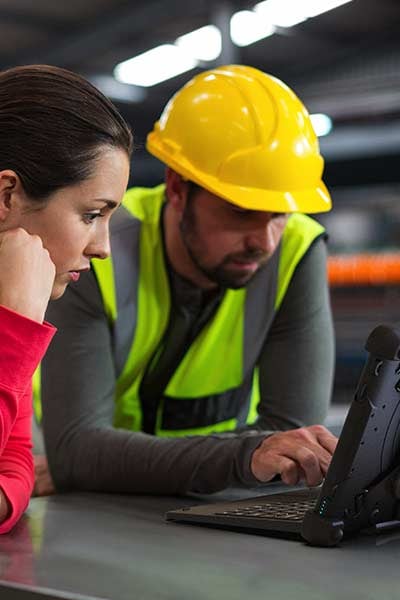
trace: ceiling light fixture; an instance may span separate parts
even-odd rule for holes
[[[321,113],[310,114],[310,118],[315,132],[318,137],[326,136],[330,133],[333,127],[332,120],[328,115]]]
[[[352,0],[265,0],[256,4],[252,10],[240,11],[232,15],[230,24],[232,41],[238,46],[246,46],[271,35],[280,27],[284,28],[288,28],[296,25],[318,15],[331,10]]]
[[[221,53],[222,48],[221,31],[214,25],[207,25],[177,38],[174,44],[186,54],[199,61],[209,61],[217,59]]]
[[[143,53],[135,57],[118,64],[114,70],[114,74],[117,80],[121,82],[145,87],[149,87],[187,71],[195,67],[199,61],[188,55],[175,45],[171,44],[164,44]]]
[[[282,27],[291,27],[307,20],[306,7],[307,2],[300,0],[266,0],[255,5],[253,10],[256,15],[258,20],[261,20],[273,26]]]
[[[329,11],[349,2],[353,0],[306,0],[305,5],[306,3],[307,13],[308,17],[311,18],[323,13]]]
[[[232,16],[230,23],[230,33],[232,41],[238,46],[243,47],[265,38],[273,34],[276,28],[264,19],[261,19],[254,11],[246,10],[244,11],[239,11]]]
[[[120,82],[146,87],[152,86],[197,67],[200,61],[209,61],[214,60],[221,54],[222,43],[220,30],[215,25],[208,25],[177,38],[174,44],[164,44],[147,51],[117,65],[114,70],[114,76]]]
[[[222,48],[221,32],[215,25],[207,25],[177,38],[174,44],[163,44],[117,65],[114,70],[114,76],[119,82],[144,87],[150,87],[194,68],[200,63],[215,60],[220,55]],[[246,46],[273,34],[277,27],[291,27],[310,18],[349,2],[352,0],[265,0],[255,5],[253,10],[240,11],[232,15],[230,23],[231,40],[238,46]]]

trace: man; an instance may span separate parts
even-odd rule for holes
[[[303,214],[330,210],[330,197],[321,179],[323,163],[309,116],[298,98],[280,81],[251,67],[229,66],[202,73],[190,81],[169,102],[148,138],[147,149],[167,165],[165,184],[153,189],[134,188],[127,193],[123,207],[114,219],[111,236],[112,260],[103,267],[100,263],[50,309],[48,317],[60,330],[42,368],[43,428],[51,473],[57,488],[150,493],[213,492],[230,485],[255,485],[279,475],[289,485],[302,479],[315,486],[325,473],[337,440],[320,424],[325,417],[331,391],[334,347],[325,269],[326,256],[323,227]]]

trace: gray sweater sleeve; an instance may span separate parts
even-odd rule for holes
[[[173,494],[190,492],[211,493],[232,485],[256,485],[257,481],[250,472],[250,461],[253,450],[260,444],[266,433],[248,432],[223,436],[196,436],[181,438],[164,438],[113,428],[115,372],[113,361],[112,338],[94,275],[90,273],[82,277],[80,283],[70,287],[61,299],[51,304],[46,317],[59,328],[42,366],[43,432],[50,467],[57,489],[76,489],[130,493]],[[285,380],[285,389],[292,399],[296,396],[296,408],[292,410],[280,391],[282,369],[274,361],[265,360],[266,376],[259,425],[263,429],[287,429],[298,421],[309,420],[310,409],[305,417],[301,413],[310,403],[307,390],[312,387],[311,382],[304,387],[305,398],[298,396],[299,379],[304,371],[303,366],[295,360],[291,365],[291,385]],[[289,302],[282,305],[277,322],[272,331],[271,348],[279,348],[286,354],[285,347],[292,344],[291,331],[301,338],[304,323],[297,327],[291,322],[297,315],[286,314],[293,304]],[[309,351],[318,333],[317,329],[302,345],[302,356]],[[295,276],[288,292],[296,296],[296,288],[302,289],[303,283]],[[267,373],[281,374],[271,389],[271,378]],[[303,261],[302,269],[308,273],[307,263],[311,262],[308,255]],[[313,401],[319,402],[318,394],[312,393]],[[267,340],[263,354],[269,353]],[[312,381],[314,372],[305,374]],[[319,286],[313,293],[317,296],[321,291]],[[274,390],[280,395],[273,399]],[[312,293],[307,289],[306,298]],[[278,341],[282,334],[285,341]],[[283,409],[278,408],[283,400]]]
[[[42,395],[44,440],[50,468],[57,490],[76,489],[125,493],[176,494],[188,492],[210,493],[232,485],[256,485],[249,463],[252,452],[259,444],[265,435],[199,436],[180,438],[164,438],[113,428],[115,374],[112,350],[112,339],[94,276],[90,273],[82,277],[79,284],[71,286],[61,299],[50,305],[46,317],[59,328],[54,340],[42,364]]]
[[[335,354],[333,326],[326,272],[326,245],[323,238],[318,238],[296,269],[290,285],[274,321],[264,345],[259,362],[261,399],[259,406],[259,418],[256,425],[258,429],[273,430],[285,430],[324,422],[331,398]]]

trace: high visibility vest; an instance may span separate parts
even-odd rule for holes
[[[294,214],[289,217],[279,246],[267,264],[258,271],[246,287],[235,290],[227,289],[216,311],[191,344],[168,382],[158,406],[155,434],[159,436],[182,436],[235,430],[238,426],[252,423],[256,420],[259,395],[257,361],[269,329],[285,295],[296,267],[315,239],[324,233],[323,227],[311,218],[301,214]],[[169,320],[171,300],[160,221],[165,194],[165,185],[154,188],[133,188],[126,193],[122,207],[112,221],[111,258],[104,260],[93,260],[93,266],[114,338],[115,362],[118,375],[116,386],[114,426],[136,431],[142,430],[142,409],[139,394],[139,388],[146,369],[151,362],[156,360]]]

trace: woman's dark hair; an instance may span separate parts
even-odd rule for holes
[[[129,158],[132,150],[132,135],[129,128],[113,104],[97,89],[86,80],[75,73],[54,66],[32,65],[9,69],[0,73],[0,170],[11,169],[17,173],[28,196],[34,200],[44,200],[58,189],[81,182],[91,175],[101,151],[107,146],[124,150]]]

